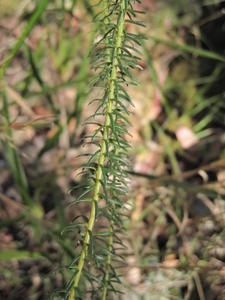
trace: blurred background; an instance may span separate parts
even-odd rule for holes
[[[146,38],[139,50],[142,54],[140,70],[134,72],[139,84],[136,88],[129,87],[128,91],[135,105],[130,121],[131,146],[130,194],[126,200],[130,217],[125,224],[127,250],[125,256],[127,267],[122,270],[123,294],[113,299],[147,300],[181,299],[192,300],[225,300],[225,105],[225,1],[221,0],[143,0],[141,4],[137,4],[137,9],[146,12],[138,17],[145,22],[146,28],[139,28]],[[84,125],[84,121],[94,110],[88,104],[100,91],[88,83],[94,72],[91,68],[91,50],[96,39],[93,20],[96,10],[95,1],[57,0],[50,2],[21,48],[6,71],[5,78],[6,87],[0,97],[0,292],[0,299],[15,300],[48,300],[53,292],[63,288],[70,275],[65,266],[73,260],[76,246],[76,234],[72,231],[61,232],[81,212],[88,212],[87,206],[70,206],[71,201],[77,197],[76,186],[85,179],[78,175],[77,169],[85,160],[80,155],[88,150],[83,146],[83,138],[93,129]],[[0,65],[7,58],[13,46],[37,8],[39,1],[31,0],[0,0]],[[128,30],[135,31],[136,27],[130,24]]]

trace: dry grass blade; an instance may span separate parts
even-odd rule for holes
[[[18,93],[12,88],[8,85],[6,85],[6,91],[9,97],[11,98],[23,109],[24,113],[31,117],[34,117],[35,115],[35,114],[30,107],[26,104],[26,100],[21,97],[19,93]]]

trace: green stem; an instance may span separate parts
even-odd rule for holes
[[[31,206],[32,204],[31,198],[30,198],[28,190],[28,184],[24,169],[17,150],[15,146],[13,145],[12,136],[12,131],[9,125],[10,125],[10,118],[7,98],[6,93],[6,84],[4,78],[1,81],[2,97],[3,107],[3,111],[2,115],[4,116],[6,123],[7,126],[5,131],[6,137],[6,141],[2,143],[4,151],[4,153],[7,159],[13,177],[16,185],[24,202],[25,203]]]
[[[179,51],[190,53],[190,54],[198,56],[203,57],[210,59],[217,60],[221,62],[225,63],[225,56],[224,56],[212,51],[206,50],[188,45],[177,43],[171,40],[162,39],[151,35],[148,37],[157,43],[161,43],[177,50],[181,50]]]
[[[1,68],[2,76],[5,72],[5,71],[10,64],[13,59],[23,44],[25,40],[35,25],[47,6],[50,0],[42,0],[40,4],[35,12],[32,16],[21,35],[20,36],[15,44],[8,57],[3,64]]]
[[[110,235],[108,241],[108,250],[109,254],[107,255],[106,264],[106,271],[104,281],[104,285],[102,297],[102,300],[106,300],[107,292],[110,278],[110,274],[111,258],[111,254],[113,247],[113,231],[114,223],[115,222],[111,221],[110,228]]]
[[[110,277],[111,256],[111,254],[113,247],[113,231],[114,223],[112,219],[110,222],[110,235],[108,241],[108,254],[106,258],[105,269],[104,284],[103,289],[102,300],[106,300],[106,299],[108,288]],[[109,13],[108,1],[106,0],[104,2],[105,24],[106,31],[107,33],[109,21],[107,17]],[[107,48],[107,53],[106,51],[107,57],[107,62],[110,62],[110,51],[108,46]],[[109,44],[108,39],[106,39],[106,47]]]
[[[80,279],[88,251],[88,247],[90,239],[90,234],[92,233],[95,221],[96,209],[97,202],[98,204],[101,185],[101,181],[103,176],[102,169],[104,165],[106,154],[106,144],[109,137],[110,117],[111,112],[112,114],[112,109],[115,91],[115,82],[117,78],[118,66],[118,57],[122,45],[122,41],[125,21],[126,0],[120,0],[120,12],[118,19],[116,42],[115,48],[113,53],[111,74],[108,80],[109,84],[109,95],[107,100],[107,104],[105,118],[103,136],[101,141],[101,145],[100,152],[98,160],[98,165],[96,173],[96,179],[95,183],[94,192],[91,205],[91,211],[87,227],[83,246],[77,267],[77,273],[76,273],[72,287],[69,292],[68,300],[74,300],[76,296],[76,290],[79,284]]]

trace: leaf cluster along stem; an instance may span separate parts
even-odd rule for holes
[[[90,236],[93,231],[95,221],[96,211],[96,204],[98,204],[101,185],[101,181],[103,176],[102,168],[104,167],[105,158],[107,153],[107,142],[109,137],[110,119],[110,114],[112,113],[114,96],[115,96],[115,81],[117,80],[118,66],[118,58],[122,44],[126,12],[126,0],[120,0],[120,13],[118,17],[117,23],[116,42],[115,48],[113,52],[112,64],[111,69],[111,74],[108,79],[109,91],[106,108],[103,136],[101,142],[100,153],[99,153],[95,184],[93,197],[91,203],[91,210],[83,245],[79,260],[78,262],[77,269],[73,284],[70,290],[68,300],[73,300],[76,296],[76,290],[79,284],[80,279],[88,251],[88,248],[90,240]],[[105,284],[103,295],[103,299],[106,299],[107,287]],[[110,268],[110,256],[108,256],[107,264],[107,268]],[[109,239],[110,243],[110,251],[112,247],[112,234]],[[109,277],[109,272],[106,273],[106,277]],[[108,281],[108,278],[105,279]]]

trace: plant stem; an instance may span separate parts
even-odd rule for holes
[[[193,55],[194,55],[207,58],[210,59],[217,60],[221,62],[225,63],[225,57],[213,51],[206,50],[188,45],[184,44],[177,43],[171,40],[162,39],[151,35],[148,37],[157,43],[161,43],[177,50],[178,50],[189,53]]]
[[[106,300],[106,297],[109,283],[110,275],[111,258],[111,254],[113,247],[113,231],[114,223],[115,222],[111,221],[110,228],[110,235],[108,241],[108,250],[109,254],[107,255],[106,264],[106,271],[104,279],[104,285],[103,289],[102,300]]]
[[[112,113],[112,109],[115,91],[115,83],[117,79],[118,65],[118,57],[122,44],[123,34],[125,21],[126,9],[126,5],[125,0],[120,0],[120,14],[119,14],[117,23],[116,40],[115,38],[116,44],[113,53],[111,70],[111,74],[108,79],[109,91],[109,95],[107,101],[104,126],[103,135],[101,142],[100,153],[98,159],[98,164],[96,174],[96,178],[95,183],[94,192],[91,205],[91,211],[87,227],[83,246],[77,267],[77,272],[74,279],[73,285],[69,292],[68,300],[74,300],[76,296],[76,289],[78,286],[84,265],[87,255],[88,247],[90,239],[90,234],[92,233],[95,221],[96,209],[96,204],[98,204],[102,177],[103,177],[102,168],[104,166],[105,158],[107,153],[107,149],[106,144],[108,140],[109,136],[110,118],[110,114]]]
[[[29,34],[35,25],[47,6],[50,0],[42,0],[37,9],[27,24],[24,30],[16,42],[8,57],[3,64],[1,68],[2,76],[5,72],[5,71],[10,64],[13,59]]]
[[[112,219],[110,222],[110,235],[108,239],[108,254],[106,259],[105,268],[104,284],[103,289],[102,300],[106,300],[106,298],[108,287],[110,276],[111,255],[111,254],[113,247],[113,231],[114,223]],[[108,29],[108,24],[109,24],[107,16],[108,16],[109,12],[108,5],[108,1],[106,0],[104,2],[104,7],[105,19],[104,24],[105,22],[106,33]],[[109,44],[108,39],[106,39],[107,55],[107,62],[110,62],[110,51],[108,45]]]

